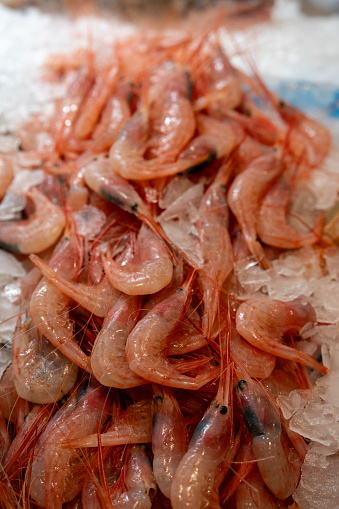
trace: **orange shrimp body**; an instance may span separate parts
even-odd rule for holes
[[[13,170],[12,165],[8,159],[4,157],[0,156],[0,200],[5,194],[13,178],[14,174]]]
[[[238,332],[250,343],[257,348],[273,355],[294,361],[310,367],[319,371],[324,374],[328,372],[327,368],[306,353],[281,344],[282,337],[286,332],[295,330],[299,331],[305,324],[316,320],[315,312],[312,306],[301,299],[296,299],[290,302],[284,302],[276,300],[260,299],[254,299],[242,303],[237,310],[236,319],[236,327]]]
[[[173,477],[178,466],[188,447],[188,435],[186,426],[179,406],[171,390],[166,387],[160,388],[157,387],[155,391],[155,400],[152,430],[152,449],[154,454],[153,463],[153,470],[156,481],[159,488],[166,497],[170,499],[171,485]]]
[[[233,417],[232,398],[230,386],[226,389],[220,384],[217,396],[205,413],[197,427],[191,440],[187,452],[182,459],[173,478],[171,490],[171,501],[173,509],[200,509],[205,508],[220,509],[218,488],[230,464],[227,460],[228,448],[230,448],[233,441]]]
[[[253,450],[262,477],[266,485],[273,494],[278,498],[283,500],[289,497],[294,491],[299,481],[300,475],[300,462],[295,451],[294,454],[293,462],[290,461],[288,451],[284,450],[281,440],[281,427],[279,415],[272,405],[263,391],[258,384],[253,381],[249,384],[245,380],[241,380],[237,386],[237,392],[241,406],[246,426],[252,438],[253,444]]]
[[[35,209],[32,215],[26,220],[16,222],[10,221],[4,221],[0,222],[0,247],[15,252],[23,254],[39,253],[43,251],[54,244],[61,235],[65,225],[65,217],[63,212],[58,206],[53,204],[48,198],[36,189],[34,188],[27,195],[34,203]]]
[[[269,267],[270,263],[266,258],[264,250],[257,241],[256,219],[259,211],[260,201],[274,181],[279,175],[282,170],[282,166],[273,152],[256,159],[241,173],[236,177],[231,186],[228,193],[228,202],[231,209],[238,220],[245,240],[249,250],[264,266]]]
[[[173,271],[173,264],[169,254],[168,250],[164,244],[149,228],[142,226],[139,232],[134,255],[130,261],[124,262],[120,265],[112,259],[103,257],[103,263],[105,272],[113,287],[129,295],[144,295],[156,293],[168,285],[172,279]]]

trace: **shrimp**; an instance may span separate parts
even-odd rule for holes
[[[231,242],[228,230],[229,222],[228,208],[225,195],[225,185],[232,169],[232,164],[225,164],[220,169],[214,181],[205,193],[200,204],[197,225],[200,243],[206,260],[200,274],[200,280],[203,292],[204,312],[202,321],[203,331],[203,335],[210,337],[213,325],[218,312],[220,289],[233,268],[233,255]]]
[[[34,202],[35,210],[29,219],[17,222],[9,221],[0,222],[0,247],[15,252],[23,254],[40,253],[55,243],[61,235],[65,225],[65,217],[63,211],[35,188],[26,195]]]
[[[258,235],[263,242],[269,245],[286,249],[296,249],[314,244],[319,240],[324,221],[324,216],[319,216],[315,223],[313,231],[306,233],[300,233],[287,224],[286,217],[291,196],[291,188],[285,171],[278,181],[268,192],[262,201],[259,212],[256,225]]]
[[[189,305],[191,291],[194,279],[194,273],[190,272],[183,286],[166,299],[155,306],[135,327],[128,337],[126,347],[126,354],[130,369],[140,376],[150,381],[171,387],[186,388],[196,390],[216,376],[219,368],[205,371],[205,373],[199,374],[194,378],[185,375],[179,374],[175,367],[170,364],[166,356],[166,351],[168,344],[169,336],[183,317]]]
[[[289,451],[282,445],[281,427],[279,415],[261,388],[259,384],[254,381],[248,382],[244,380],[240,380],[236,388],[246,426],[252,438],[252,445],[254,454],[257,460],[257,464],[264,482],[271,492],[279,499],[284,500],[290,496],[294,491],[299,481],[301,463],[294,449]]]
[[[153,400],[142,400],[131,405],[123,412],[114,419],[112,424],[105,433],[101,434],[100,438],[102,447],[126,444],[141,443],[147,443],[152,441],[152,424],[153,404]],[[83,437],[71,439],[67,440],[63,445],[63,447],[71,448],[98,447],[98,437],[97,432]]]
[[[137,110],[122,130],[117,139],[110,149],[109,158],[112,172],[126,179],[135,180],[146,180],[164,177],[174,175],[210,161],[211,153],[215,158],[215,148],[209,146],[203,147],[200,153],[196,150],[189,148],[185,151],[185,157],[180,157],[175,161],[171,162],[167,162],[164,156],[151,159],[145,159],[144,154],[147,147],[147,141],[149,134],[149,128],[148,115],[145,110]]]
[[[75,139],[82,140],[89,136],[98,120],[102,109],[111,94],[114,90],[116,86],[118,78],[118,65],[110,63],[96,78],[94,84],[82,103],[74,125],[72,134]]]
[[[196,311],[189,307],[186,313],[186,316],[184,320],[180,325],[179,329],[173,335],[170,339],[167,352],[168,355],[180,355],[191,352],[207,345],[207,342],[200,330],[201,330],[201,320],[199,315]]]
[[[13,379],[13,375],[12,366],[10,365],[4,372],[1,377],[0,382],[0,406],[4,414],[5,419],[13,423],[15,423],[17,419],[17,408],[16,408],[19,397],[16,391]]]
[[[152,450],[154,455],[153,462],[153,470],[156,481],[159,488],[166,497],[170,499],[171,486],[172,480],[176,470],[188,447],[188,432],[179,406],[171,390],[167,387],[155,386],[154,391],[155,400],[152,431]]]
[[[8,431],[8,427],[6,422],[2,408],[0,406],[0,461],[2,465],[4,462],[5,457],[8,450],[10,448],[11,442]]]
[[[232,378],[231,369],[230,365],[227,369],[227,375],[225,381],[222,376],[217,394],[198,425],[190,442],[187,452],[182,459],[173,477],[171,489],[171,501],[173,509],[190,508],[199,509],[203,508],[220,509],[218,488],[232,460],[230,453],[234,433],[232,395]]]
[[[295,330],[298,331],[307,323],[316,321],[315,311],[311,305],[302,299],[298,299],[288,302],[284,302],[276,300],[262,299],[254,299],[243,303],[239,306],[236,316],[236,327],[238,331],[244,339],[257,348],[273,355],[294,361],[312,368],[324,374],[328,373],[328,369],[308,354],[279,343],[286,332]]]
[[[152,503],[152,498],[154,498],[156,491],[156,485],[153,474],[151,465],[145,451],[145,446],[141,445],[132,445],[127,452],[127,461],[123,468],[122,477],[123,483],[126,489],[121,489],[118,482],[111,497],[112,505],[115,509],[151,509]]]
[[[112,387],[123,389],[147,383],[147,381],[140,377],[130,370],[129,366],[126,359],[125,347],[128,335],[134,327],[138,314],[137,297],[122,294],[107,315],[105,319],[101,330],[96,339],[91,356],[91,365],[94,375],[101,384]]]
[[[155,293],[159,291],[169,284],[172,279],[173,273],[173,264],[168,251],[163,242],[147,227],[143,225],[140,229],[135,247],[134,256],[130,259],[119,264],[111,258],[103,257],[102,259],[105,272],[113,287],[129,295],[146,295]]]
[[[288,505],[282,501],[279,502],[266,488],[259,471],[255,467],[246,478],[245,482],[241,483],[236,492],[236,509],[281,509],[285,508],[287,509]]]
[[[0,200],[6,194],[8,187],[9,187],[14,176],[12,165],[8,159],[2,156],[0,156]]]
[[[23,324],[19,323],[16,329],[13,340],[12,359],[13,379],[16,390],[20,397],[32,402],[41,404],[54,402],[60,399],[71,391],[75,385],[78,372],[77,366],[55,349],[47,338],[43,337],[35,327],[32,321],[28,318]]]
[[[111,285],[105,276],[100,283],[94,286],[87,285],[82,283],[74,283],[61,276],[46,263],[36,255],[31,255],[30,259],[43,275],[48,280],[61,292],[74,300],[90,312],[100,317],[105,317],[110,308],[117,299],[120,293],[114,288]]]
[[[282,166],[279,162],[277,157],[273,152],[256,159],[241,173],[235,178],[228,192],[228,203],[233,213],[238,220],[245,240],[249,250],[258,260],[263,266],[267,268],[271,265],[265,254],[264,250],[257,240],[256,220],[258,213],[261,200],[272,184],[282,171]]]
[[[97,429],[97,422],[101,426],[105,421],[108,415],[110,405],[107,396],[107,390],[96,382],[86,379],[65,406],[61,408],[49,422],[37,445],[31,473],[30,493],[34,500],[48,509],[61,509],[63,503],[71,500],[81,491],[86,471],[85,459],[81,451],[67,450],[61,446],[69,437],[80,437]]]
[[[69,298],[65,296],[57,289],[44,277],[34,291],[30,303],[30,314],[34,323],[43,335],[62,353],[69,359],[84,370],[90,371],[90,359],[81,349],[73,338],[73,326],[69,319],[68,306]],[[51,266],[61,275],[70,279],[76,279],[80,270],[81,260],[81,253],[75,237],[69,239],[64,239],[57,247],[50,261]]]

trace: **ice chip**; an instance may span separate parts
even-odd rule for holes
[[[14,193],[8,191],[3,198],[0,207],[0,220],[11,220],[15,219],[16,220],[20,219],[21,215],[20,213],[23,211],[26,205],[26,197],[23,195]]]
[[[15,176],[7,192],[18,193],[26,193],[33,187],[37,186],[43,182],[44,178],[44,170],[33,170],[25,169],[18,172]]]

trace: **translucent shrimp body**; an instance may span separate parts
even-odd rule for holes
[[[241,380],[237,386],[237,391],[247,429],[252,437],[254,454],[257,460],[257,464],[264,482],[271,492],[278,498],[283,500],[289,497],[294,491],[298,483],[300,476],[300,461],[295,451],[291,450],[294,454],[293,461],[290,460],[291,456],[288,451],[284,450],[281,440],[281,427],[279,415],[272,405],[263,391],[258,384],[253,381],[249,384],[245,380]]]
[[[113,287],[129,295],[144,295],[156,293],[169,284],[172,279],[173,271],[173,264],[169,254],[168,250],[162,241],[146,226],[142,226],[139,232],[134,254],[133,258],[125,263],[120,264],[111,259],[103,257],[103,263],[105,272]]]
[[[308,303],[301,299],[296,299],[289,302],[284,302],[276,300],[262,299],[254,299],[243,303],[239,306],[236,316],[236,326],[238,333],[251,344],[257,348],[273,355],[297,362],[319,371],[324,374],[328,373],[328,369],[308,354],[290,347],[281,344],[282,336],[289,331],[299,331],[307,322],[316,322],[316,316],[313,307]]]
[[[125,348],[128,336],[132,329],[137,318],[137,298],[134,296],[128,296],[122,294],[105,318],[102,328],[96,339],[91,356],[91,366],[95,376],[103,385],[123,389],[144,384],[148,382],[134,373],[130,368],[127,362]]]
[[[157,305],[141,320],[137,324],[129,336],[126,345],[126,355],[131,369],[140,376],[150,381],[171,387],[186,388],[196,390],[216,376],[217,369],[198,375],[194,378],[180,374],[169,362],[166,356],[166,349],[169,340],[168,338],[183,317],[189,304],[191,288],[193,283],[193,279],[191,275],[179,290]]]
[[[13,342],[12,364],[14,385],[19,396],[28,401],[41,404],[56,402],[72,390],[76,382],[78,368],[52,345],[48,339],[40,335],[38,331],[31,320],[27,320],[24,324],[17,327],[14,337]]]
[[[255,159],[246,169],[235,178],[228,192],[228,202],[231,209],[238,220],[245,240],[248,248],[253,255],[266,267],[270,266],[270,262],[266,258],[264,250],[257,240],[256,219],[258,215],[261,200],[272,184],[282,171],[282,166],[279,162],[277,156],[273,153]]]
[[[12,166],[9,160],[6,158],[0,156],[0,200],[5,194],[12,180],[14,175]]]
[[[171,390],[166,387],[161,388],[157,386],[155,389],[155,400],[152,431],[152,450],[154,454],[153,463],[153,470],[156,481],[159,488],[166,497],[170,499],[171,486],[173,477],[180,462],[187,450],[188,444],[188,433],[181,410]]]
[[[68,306],[69,298],[62,293],[56,288],[44,277],[34,290],[30,303],[30,313],[33,321],[43,335],[70,360],[83,369],[90,371],[90,358],[83,352],[74,339],[73,332],[73,327],[69,319]],[[64,240],[57,248],[50,262],[51,266],[61,275],[72,279],[76,279],[78,275],[79,269],[80,256],[76,240],[73,238],[70,240]]]
[[[116,299],[118,298],[119,292],[112,287],[107,278],[103,278],[101,282],[95,286],[91,286],[81,283],[74,283],[59,275],[46,263],[37,256],[31,254],[30,259],[46,278],[61,292],[74,300],[90,312],[100,317],[105,317],[110,308]]]
[[[220,509],[218,489],[223,477],[229,466],[231,459],[227,462],[227,458],[233,439],[233,416],[231,388],[228,384],[226,388],[220,384],[217,396],[205,413],[197,427],[191,440],[187,452],[182,459],[173,478],[171,490],[171,501],[173,509],[199,509],[206,508]]]
[[[280,502],[268,492],[263,481],[259,471],[255,468],[246,478],[246,481],[241,483],[236,492],[236,509],[281,509],[286,508],[289,506],[280,500]]]
[[[65,217],[63,212],[59,207],[55,205],[44,195],[34,188],[26,195],[34,202],[35,210],[29,219],[17,222],[7,221],[0,222],[0,247],[15,252],[25,254],[38,253],[46,249],[54,244],[60,236],[65,226]]]

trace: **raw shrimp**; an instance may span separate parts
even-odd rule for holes
[[[121,483],[117,482],[117,485],[113,487],[113,493],[111,497],[112,505],[115,509],[151,509],[152,503],[152,499],[155,495],[156,491],[156,485],[153,474],[151,465],[145,451],[145,446],[141,445],[132,445],[127,452],[127,461],[123,468]],[[121,487],[121,485],[125,485],[125,489]]]
[[[215,158],[215,148],[208,146],[202,146],[201,151],[189,149],[184,151],[185,157],[180,157],[175,161],[171,162],[167,162],[164,156],[151,159],[145,159],[144,154],[147,147],[147,141],[149,133],[148,118],[146,111],[142,110],[137,110],[122,130],[117,139],[110,149],[109,158],[112,172],[124,178],[138,181],[164,177],[174,175],[189,169],[210,161],[211,153]]]
[[[299,481],[301,462],[294,449],[289,450],[282,446],[282,442],[281,427],[279,415],[258,383],[253,380],[250,383],[244,380],[240,380],[236,387],[245,423],[253,441],[253,450],[262,477],[266,485],[273,494],[279,499],[284,500],[290,496],[294,491]]]
[[[103,447],[135,443],[146,443],[151,442],[152,436],[152,424],[153,404],[153,400],[142,400],[129,406],[126,410],[116,417],[112,424],[105,433],[101,434],[101,444]],[[64,447],[71,448],[94,447],[98,447],[98,437],[97,432],[82,438],[69,439],[65,442]]]
[[[126,350],[126,355],[131,369],[140,376],[150,381],[171,387],[186,388],[196,390],[209,381],[217,376],[219,368],[215,368],[198,375],[194,378],[185,375],[181,375],[169,362],[166,356],[166,350],[169,340],[169,336],[183,317],[189,305],[191,291],[195,275],[190,272],[184,285],[173,294],[163,301],[155,306],[143,319],[139,321],[127,339]]]
[[[246,478],[245,482],[242,482],[238,488],[236,494],[236,509],[282,509],[288,507],[286,503],[282,501],[279,501],[274,497],[269,492],[266,488],[259,471],[256,467]]]
[[[232,168],[232,164],[228,163],[222,166],[217,175],[214,181],[205,193],[200,204],[199,211],[199,218],[197,222],[197,226],[200,243],[206,260],[200,273],[200,281],[203,293],[204,312],[202,321],[203,333],[207,338],[211,336],[213,324],[218,312],[220,289],[233,268],[233,255],[231,242],[228,230],[229,222],[229,216],[225,193],[225,185],[230,175]]]
[[[94,83],[81,105],[79,112],[74,125],[72,134],[76,140],[82,140],[88,137],[91,133],[98,120],[102,109],[111,94],[114,90],[116,86],[118,78],[118,64],[110,64],[99,74],[98,74]]]
[[[46,263],[37,256],[31,254],[30,259],[46,278],[61,292],[71,298],[90,312],[100,317],[105,317],[113,304],[117,299],[120,293],[114,288],[113,288],[105,276],[100,283],[94,286],[87,285],[82,283],[74,283],[61,276]]]
[[[13,374],[12,367],[11,365],[3,372],[0,382],[0,406],[4,414],[5,419],[13,423],[15,423],[17,419],[17,412],[16,405],[18,401],[19,397],[16,391],[13,379]]]
[[[201,320],[199,314],[189,306],[186,315],[178,330],[171,336],[168,347],[167,354],[170,355],[181,355],[198,349],[208,344],[201,331]]]
[[[11,444],[11,441],[8,432],[8,428],[4,415],[2,408],[0,406],[0,460],[1,464],[4,464],[4,460],[7,452]]]
[[[181,411],[177,401],[170,388],[166,387],[154,386],[154,392],[155,400],[152,431],[152,450],[154,455],[153,462],[153,470],[156,481],[159,488],[166,497],[170,498],[172,480],[176,470],[188,447],[188,434],[185,422]]]
[[[307,322],[316,322],[316,317],[315,312],[312,306],[304,300],[299,298],[289,302],[284,302],[276,300],[262,299],[255,299],[244,302],[239,306],[236,316],[236,327],[238,332],[251,344],[257,348],[273,355],[297,362],[312,368],[324,374],[328,373],[328,369],[308,354],[290,347],[280,344],[284,334],[289,331],[299,331]]]
[[[261,200],[272,184],[282,171],[282,167],[276,154],[270,153],[254,160],[245,170],[236,177],[231,186],[228,193],[228,203],[233,213],[238,220],[245,240],[249,250],[265,268],[270,267],[270,263],[265,254],[264,250],[257,240],[256,220],[258,213]]]
[[[69,437],[80,437],[89,432],[94,432],[97,428],[97,422],[101,426],[107,419],[110,407],[107,395],[107,390],[94,381],[86,379],[65,406],[60,409],[50,421],[37,445],[35,457],[32,466],[30,492],[34,500],[48,509],[61,509],[63,503],[71,500],[81,491],[86,471],[86,459],[81,451],[68,450],[61,446]]]
[[[26,194],[34,202],[35,210],[29,219],[17,222],[9,221],[0,222],[0,247],[15,252],[23,254],[39,253],[51,246],[56,242],[62,233],[65,225],[65,217],[63,211],[35,188]]]
[[[191,508],[200,509],[205,508],[220,509],[218,488],[233,458],[230,457],[234,435],[231,368],[229,365],[225,379],[221,376],[218,393],[198,425],[190,442],[187,452],[182,459],[174,475],[171,488],[171,501],[173,509]]]
[[[162,240],[151,231],[150,228],[143,225],[140,229],[132,258],[126,260],[119,264],[111,258],[103,257],[102,259],[105,272],[113,287],[129,295],[144,295],[156,293],[169,284],[172,278],[173,272],[173,264],[168,251]]]
[[[262,201],[259,212],[256,225],[258,235],[263,242],[269,245],[286,249],[296,249],[316,243],[319,240],[324,221],[324,217],[320,216],[315,223],[313,231],[306,233],[301,233],[289,226],[287,222],[287,215],[291,197],[291,188],[285,171],[278,182],[270,189]]]
[[[76,382],[78,368],[52,345],[49,340],[41,335],[29,318],[23,324],[18,323],[13,340],[12,359],[13,379],[16,390],[19,396],[30,402],[42,404],[56,402],[72,390]]]
[[[88,150],[93,153],[99,153],[109,148],[113,144],[121,130],[130,118],[131,114],[130,107],[127,98],[118,93],[111,97],[107,102],[103,110],[100,121],[95,128],[92,135],[92,139],[88,145]]]
[[[34,323],[45,337],[69,359],[84,370],[90,371],[90,359],[81,349],[73,338],[73,326],[69,319],[68,306],[69,298],[64,295],[45,278],[43,278],[34,291],[30,303],[30,314]],[[59,275],[75,280],[78,276],[81,264],[81,253],[76,239],[74,236],[70,239],[64,239],[57,247],[50,262],[50,264]]]
[[[14,175],[12,165],[8,159],[2,156],[0,156],[0,200],[5,195]]]
[[[135,324],[138,316],[137,297],[122,294],[116,302],[105,318],[102,328],[96,339],[91,356],[91,365],[94,375],[101,384],[111,387],[123,389],[147,383],[144,379],[140,377],[130,370],[129,366],[126,359],[125,347],[128,336]]]
[[[216,152],[216,158],[225,158],[230,155],[232,151],[240,142],[244,136],[242,130],[233,122],[227,119],[219,120],[203,114],[197,114],[197,128],[201,136],[211,137],[215,140],[214,144]]]

